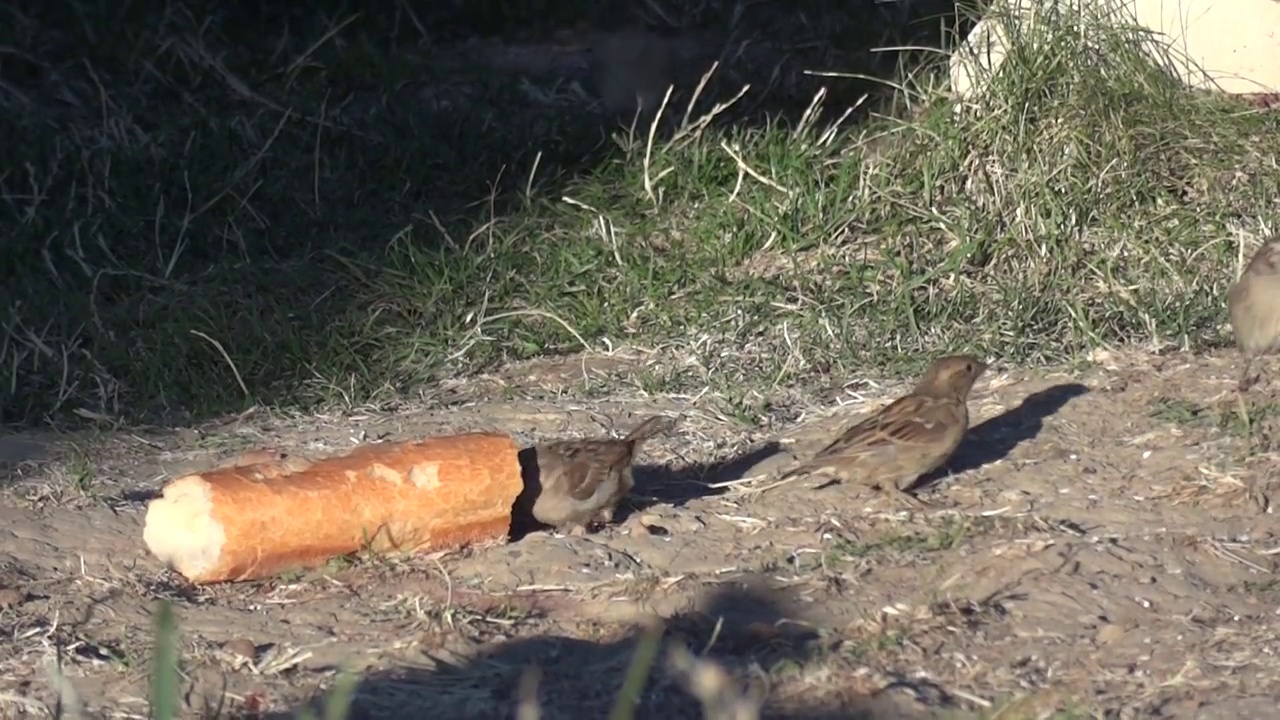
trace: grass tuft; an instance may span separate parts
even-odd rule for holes
[[[974,350],[1014,364],[1069,360],[1099,345],[1136,342],[1206,347],[1224,344],[1222,296],[1243,245],[1269,223],[1265,209],[1280,190],[1271,159],[1280,147],[1280,119],[1215,96],[1187,91],[1136,45],[1134,30],[1109,27],[1079,33],[1081,16],[1044,13],[1034,26],[1014,27],[1014,49],[977,106],[960,112],[944,92],[945,64],[939,57],[913,66],[892,111],[858,122],[831,101],[851,79],[823,77],[830,92],[768,122],[727,122],[753,94],[700,97],[694,106],[666,108],[663,123],[689,115],[672,133],[614,131],[606,142],[589,113],[567,114],[552,90],[449,64],[402,25],[356,13],[265,25],[249,38],[237,14],[171,4],[154,13],[83,8],[79,24],[42,9],[14,8],[5,43],[16,49],[6,66],[23,78],[0,103],[0,127],[6,134],[0,190],[13,233],[1,275],[0,416],[8,422],[80,417],[192,419],[261,404],[307,409],[383,401],[510,360],[623,345],[663,348],[686,361],[645,382],[653,390],[711,386],[735,406],[759,405],[772,389],[870,371],[907,372],[941,351]],[[853,71],[866,63],[851,53],[824,61]],[[440,98],[445,76],[471,103]]]

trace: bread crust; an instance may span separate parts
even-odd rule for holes
[[[347,454],[315,460],[280,455],[268,460],[259,450],[242,456],[266,461],[225,463],[219,468],[174,479],[148,507],[143,542],[154,556],[195,583],[252,580],[296,568],[318,566],[335,556],[366,550],[377,552],[425,552],[504,540],[510,529],[512,506],[522,487],[517,444],[505,434],[471,433],[412,441],[366,445]]]

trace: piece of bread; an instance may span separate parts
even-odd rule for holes
[[[512,505],[523,487],[516,443],[505,434],[471,433],[406,442],[368,445],[341,456],[313,460],[252,452],[215,469],[174,479],[148,507],[143,538],[151,554],[195,583],[248,580],[270,576],[286,570],[320,565],[335,556],[357,552],[434,551],[505,538],[510,529]]]

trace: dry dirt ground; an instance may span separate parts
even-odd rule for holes
[[[173,599],[180,627],[186,718],[221,704],[219,717],[286,717],[331,683],[344,662],[363,670],[353,717],[511,718],[523,671],[537,664],[543,718],[605,717],[643,621],[654,613],[666,618],[667,637],[724,664],[749,692],[764,699],[764,717],[1280,718],[1280,535],[1269,501],[1276,459],[1275,396],[1265,387],[1253,392],[1247,432],[1233,386],[1240,365],[1234,355],[1102,353],[1080,370],[1030,372],[994,367],[979,381],[970,404],[976,426],[946,475],[921,494],[941,507],[922,511],[871,490],[800,482],[758,493],[767,481],[749,479],[789,461],[775,443],[801,454],[903,388],[870,381],[777,398],[758,427],[748,427],[707,395],[657,398],[614,391],[608,401],[570,401],[585,380],[625,376],[627,361],[591,358],[527,365],[437,394],[415,408],[298,420],[257,412],[214,426],[176,431],[139,428],[79,436],[3,438],[8,463],[0,519],[0,717],[46,717],[55,707],[54,662],[90,717],[144,717],[152,611],[157,598]],[[621,431],[651,410],[682,412],[678,432],[645,445],[634,508],[616,525],[583,539],[538,532],[503,546],[414,559],[359,558],[262,582],[194,588],[150,559],[141,541],[145,498],[170,478],[265,444],[313,453],[338,451],[353,444],[470,429],[508,430],[521,441]],[[698,718],[697,704],[660,660],[640,705],[639,717]]]

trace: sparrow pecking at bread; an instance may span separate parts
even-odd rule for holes
[[[1233,334],[1238,348],[1246,360],[1238,385],[1240,391],[1246,390],[1257,381],[1257,377],[1250,378],[1250,371],[1255,360],[1261,356],[1276,352],[1280,347],[1280,234],[1267,239],[1257,251],[1241,275],[1228,291],[1228,307]]]
[[[534,448],[540,488],[532,506],[532,516],[541,523],[559,528],[568,528],[571,535],[583,535],[591,522],[610,523],[619,502],[630,493],[634,485],[632,466],[638,448],[642,442],[674,428],[677,420],[669,416],[655,415],[645,420],[622,439],[607,439],[562,441],[538,445]]]
[[[825,475],[844,482],[856,481],[884,488],[892,486],[915,504],[928,505],[910,493],[909,489],[917,479],[941,466],[956,450],[969,427],[967,400],[970,390],[987,365],[971,355],[941,357],[933,362],[911,392],[849,428],[812,458],[785,474],[779,483],[804,475]]]

